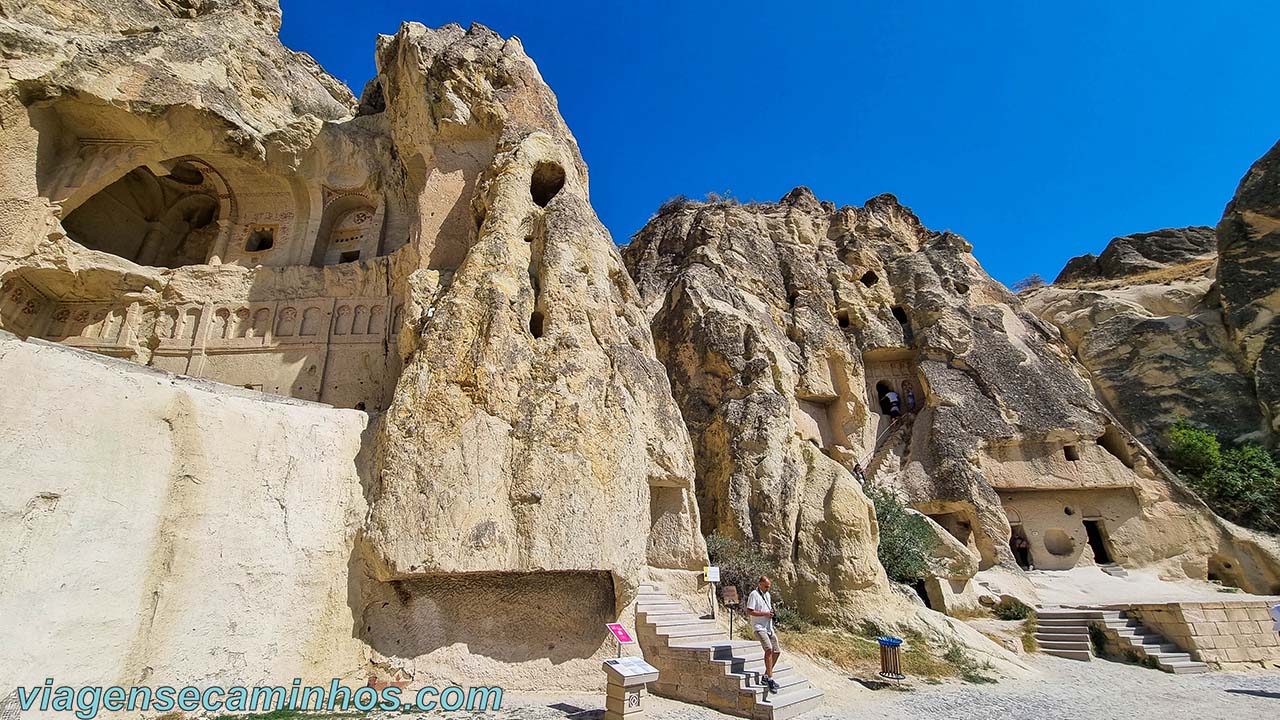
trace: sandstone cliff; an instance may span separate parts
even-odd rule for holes
[[[478,173],[470,203],[474,233],[458,253],[458,265],[440,281],[411,282],[412,340],[393,400],[378,429],[370,503],[361,543],[377,580],[396,584],[375,588],[366,622],[375,650],[404,656],[396,643],[439,619],[421,608],[450,605],[446,641],[511,659],[561,656],[600,647],[605,619],[623,611],[633,600],[642,568],[696,569],[705,563],[706,550],[699,530],[689,441],[618,251],[588,203],[584,163],[555,108],[554,97],[518,44],[486,30],[451,27],[435,31],[413,24],[379,43],[380,81],[396,146],[410,166],[409,193],[429,193],[431,172],[414,172],[414,163],[447,163],[462,141]],[[499,597],[525,598],[520,616],[545,605],[541,627],[520,623],[519,638],[491,635]]]
[[[279,44],[279,5],[266,0],[1,2],[0,159],[0,328],[191,376],[376,413],[356,452],[334,460],[361,502],[324,541],[339,546],[349,626],[319,630],[307,666],[276,662],[268,652],[246,651],[221,680],[251,684],[268,672],[327,677],[508,678],[508,686],[583,687],[596,681],[610,621],[626,614],[642,576],[686,572],[706,563],[693,488],[692,449],[620,254],[588,203],[586,166],[538,70],[519,45],[480,26],[431,29],[412,23],[377,41],[378,74],[360,101],[307,57]],[[199,651],[194,645],[149,640],[123,605],[106,634],[140,644],[142,660]],[[314,602],[260,608],[223,599],[231,628],[248,612],[290,628],[314,610]],[[49,478],[9,467],[16,513],[48,492]],[[143,664],[104,652],[96,669],[140,683]],[[26,397],[6,382],[4,404],[32,403],[52,414],[65,392]],[[244,448],[263,463],[296,466],[294,446]],[[193,483],[222,482],[217,459],[202,456],[189,474]],[[205,607],[166,604],[166,624],[182,625]],[[149,582],[162,595],[183,591],[162,567]],[[244,543],[226,547],[227,563],[247,562]],[[244,597],[273,593],[249,577]],[[74,483],[59,492],[74,500],[88,491]],[[344,410],[316,422],[343,425]],[[275,526],[263,529],[263,548],[275,538]],[[258,490],[236,486],[219,498]],[[34,563],[41,545],[21,556]]]
[[[694,441],[703,527],[759,543],[784,569],[808,612],[836,618],[885,582],[870,556],[876,528],[850,471],[860,462],[872,482],[891,489],[947,529],[984,569],[1000,566],[1016,571],[1009,539],[1026,536],[1037,568],[1054,569],[1089,563],[1157,564],[1171,576],[1205,577],[1220,554],[1247,576],[1250,588],[1270,590],[1280,577],[1276,560],[1250,536],[1224,524],[1187,492],[1105,411],[1054,330],[1025,310],[1017,298],[983,272],[962,237],[928,230],[890,195],[874,198],[861,208],[837,208],[799,187],[776,204],[670,203],[634,238],[625,255],[651,316],[657,346]],[[894,421],[885,398],[891,390],[902,400],[903,418]],[[1092,548],[1087,537],[1090,526],[1106,534],[1105,549]]]
[[[1100,256],[1087,255],[1070,260],[1053,285],[1023,292],[1023,299],[1032,311],[1057,327],[1091,377],[1106,403],[1146,444],[1158,445],[1167,426],[1182,417],[1234,441],[1275,442],[1280,391],[1276,381],[1276,286],[1280,207],[1280,144],[1255,163],[1242,180],[1215,230],[1202,227],[1163,230],[1113,239]]]
[[[1103,400],[1123,423],[1149,446],[1158,447],[1166,428],[1181,417],[1237,440],[1254,439],[1267,435],[1254,384],[1224,322],[1219,292],[1215,284],[1216,256],[1215,236],[1210,228],[1183,228],[1113,239],[1099,258],[1088,255],[1071,260],[1053,285],[1024,292],[1021,297],[1030,310],[1056,327],[1085,368]]]
[[[1242,180],[1217,227],[1219,261],[1217,277],[1224,317],[1232,338],[1257,389],[1257,398],[1273,439],[1280,434],[1280,317],[1280,221],[1280,142],[1251,167]]]
[[[377,41],[378,74],[358,100],[308,58],[279,44],[279,6],[271,0],[0,0],[0,371],[0,435],[13,456],[0,466],[0,559],[5,563],[0,610],[48,624],[2,643],[19,649],[18,674],[62,667],[67,684],[217,682],[250,685],[267,678],[486,682],[513,688],[590,688],[612,646],[603,623],[629,617],[640,580],[663,581],[693,596],[711,530],[759,543],[776,562],[788,602],[816,618],[853,623],[872,617],[932,627],[1003,658],[975,632],[900,598],[876,560],[877,525],[853,467],[927,514],[938,540],[925,597],[943,611],[978,602],[975,572],[1003,570],[1003,582],[1018,583],[1010,536],[1025,534],[1039,568],[1064,568],[1110,560],[1181,576],[1215,575],[1247,589],[1277,588],[1276,548],[1220,522],[1168,480],[1163,468],[1104,411],[1056,334],[981,270],[962,237],[930,231],[888,194],[857,208],[835,208],[802,188],[766,205],[677,203],[660,211],[622,256],[590,207],[586,166],[538,70],[519,43],[481,27],[409,25]],[[1249,354],[1266,317],[1233,300],[1230,330]],[[1243,190],[1238,213],[1255,238],[1267,196]],[[113,596],[100,616],[83,616],[89,583]],[[93,653],[68,664],[70,638],[94,634]],[[108,577],[92,559],[116,555],[122,572]],[[30,608],[45,593],[56,612],[36,618]],[[60,577],[85,580],[63,596]],[[1088,549],[1101,531],[1110,550]]]

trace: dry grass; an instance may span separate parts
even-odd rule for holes
[[[1103,290],[1142,285],[1164,284],[1184,280],[1194,280],[1204,277],[1217,258],[1207,258],[1169,267],[1131,275],[1116,279],[1110,279],[1091,281],[1054,283],[1051,287],[1069,289],[1092,290]]]
[[[1025,652],[1030,653],[1036,653],[1039,649],[1038,640],[1034,637],[1037,629],[1037,618],[1034,614],[1027,619],[1023,621],[1021,638],[1022,646]]]
[[[880,652],[878,643],[873,639],[840,629],[813,627],[803,631],[787,633],[784,644],[802,654],[827,661],[845,672],[856,675],[873,676],[880,671]],[[903,673],[912,677],[931,679],[965,676],[966,655],[957,647],[949,648],[943,657],[936,656],[923,636],[908,632],[901,659]],[[948,655],[958,663],[944,659]]]
[[[953,618],[964,621],[979,619],[990,619],[994,616],[991,611],[983,607],[965,607],[948,611],[948,615]]]

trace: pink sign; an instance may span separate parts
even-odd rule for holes
[[[635,641],[622,624],[616,623],[611,623],[606,626],[620,644],[633,644]]]

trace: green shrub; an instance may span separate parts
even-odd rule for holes
[[[864,492],[874,505],[879,529],[878,557],[890,578],[898,582],[913,583],[926,577],[929,568],[928,560],[936,538],[924,517],[908,512],[908,507],[889,491],[868,483],[864,488]]]
[[[1254,444],[1223,451],[1219,467],[1199,478],[1189,478],[1189,482],[1213,509],[1221,515],[1242,525],[1272,532],[1280,531],[1280,467],[1268,451]]]
[[[943,656],[943,660],[952,665],[963,680],[973,684],[996,683],[995,679],[986,674],[993,667],[987,662],[980,662],[973,658],[965,647],[953,642],[948,644],[947,648]]]
[[[1221,462],[1221,448],[1217,437],[1211,433],[1193,426],[1184,419],[1180,419],[1167,431],[1166,444],[1166,459],[1170,466],[1181,474],[1196,477],[1201,477],[1217,468]]]
[[[775,622],[777,626],[786,630],[801,631],[811,628],[814,624],[806,617],[799,612],[791,605],[775,601]]]
[[[759,577],[768,574],[772,571],[772,563],[755,547],[746,544],[736,539],[714,532],[705,538],[711,563],[720,568],[722,587],[731,585],[737,588],[740,596],[740,601],[744,603],[749,592],[756,587]]]
[[[1033,616],[1035,613],[1033,609],[1015,598],[1006,598],[993,607],[993,614],[998,618],[1002,620],[1024,620]]]
[[[1180,419],[1168,431],[1165,444],[1167,460],[1187,484],[1196,491],[1215,512],[1232,521],[1252,528],[1275,532],[1280,531],[1280,465],[1266,449],[1250,444],[1224,450],[1219,441],[1212,433],[1197,428]]]

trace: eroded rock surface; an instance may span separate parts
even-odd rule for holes
[[[1113,239],[1099,259],[1089,255],[1071,260],[1053,285],[1026,291],[1020,296],[1030,310],[1059,329],[1065,341],[1085,367],[1100,396],[1124,425],[1150,446],[1159,447],[1166,429],[1180,417],[1236,440],[1265,438],[1266,428],[1252,378],[1225,324],[1215,279],[1216,255],[1206,228],[1182,228]],[[1128,258],[1120,263],[1106,258]]]
[[[1257,389],[1258,402],[1274,438],[1280,433],[1280,287],[1280,144],[1277,144],[1251,167],[1242,180],[1217,227],[1219,260],[1217,277],[1225,321]]]
[[[379,71],[360,101],[307,57],[279,44],[280,7],[269,0],[0,1],[0,141],[0,328],[195,377],[374,413],[359,454],[346,458],[369,510],[344,519],[349,620],[341,638],[363,640],[362,658],[320,656],[299,672],[397,679],[506,679],[509,687],[583,687],[596,681],[609,636],[602,623],[624,616],[642,575],[701,568],[706,556],[694,500],[691,446],[618,251],[588,203],[586,166],[549,90],[519,44],[480,26],[431,29],[411,23],[376,44]],[[232,681],[251,684],[275,666],[256,655],[233,667]],[[265,615],[292,627],[291,608],[278,607]],[[19,504],[40,489],[17,477]],[[270,463],[272,447],[246,449]],[[252,586],[245,596],[271,595],[271,588]]]
[[[583,165],[551,95],[517,42],[484,30],[428,29],[412,24],[379,45],[383,84],[394,137],[403,157],[437,157],[458,137],[486,150],[471,205],[476,233],[446,285],[416,288],[411,296],[416,332],[391,406],[383,418],[376,442],[370,513],[361,544],[380,582],[464,574],[471,604],[518,591],[528,573],[565,573],[554,600],[567,607],[603,600],[602,616],[620,611],[631,602],[642,567],[699,569],[707,553],[698,527],[689,441],[618,251],[588,203]],[[425,103],[417,93],[446,98],[441,106]],[[484,624],[467,628],[482,640]],[[410,193],[426,192],[412,179]],[[521,630],[543,638],[543,628]]]
[[[874,198],[861,208],[837,208],[799,187],[776,204],[672,203],[635,236],[625,255],[650,314],[657,346],[694,441],[703,527],[757,543],[784,568],[805,609],[820,616],[839,616],[863,592],[884,586],[873,561],[875,526],[858,518],[869,513],[850,471],[860,462],[872,482],[892,488],[979,555],[981,568],[1016,565],[1009,541],[1015,532],[1027,535],[1036,567],[1050,569],[1111,560],[1163,566],[1172,575],[1206,576],[1211,555],[1237,555],[1235,533],[1180,488],[1106,411],[1055,332],[980,268],[962,237],[928,230],[890,195]],[[1277,579],[1275,559],[1263,552],[1248,561],[1251,586],[1271,588]],[[890,389],[899,394],[905,414],[895,423],[882,400]],[[1105,552],[1091,552],[1090,529],[1105,531]]]
[[[1280,273],[1280,154],[1279,145],[1250,167],[1212,235],[1203,227],[1168,229],[1113,239],[1101,256],[1086,255],[1070,260],[1053,285],[1025,291],[1022,297],[1032,311],[1059,329],[1112,411],[1147,444],[1159,446],[1169,425],[1181,417],[1236,442],[1275,443],[1280,399],[1277,310],[1277,279]]]

